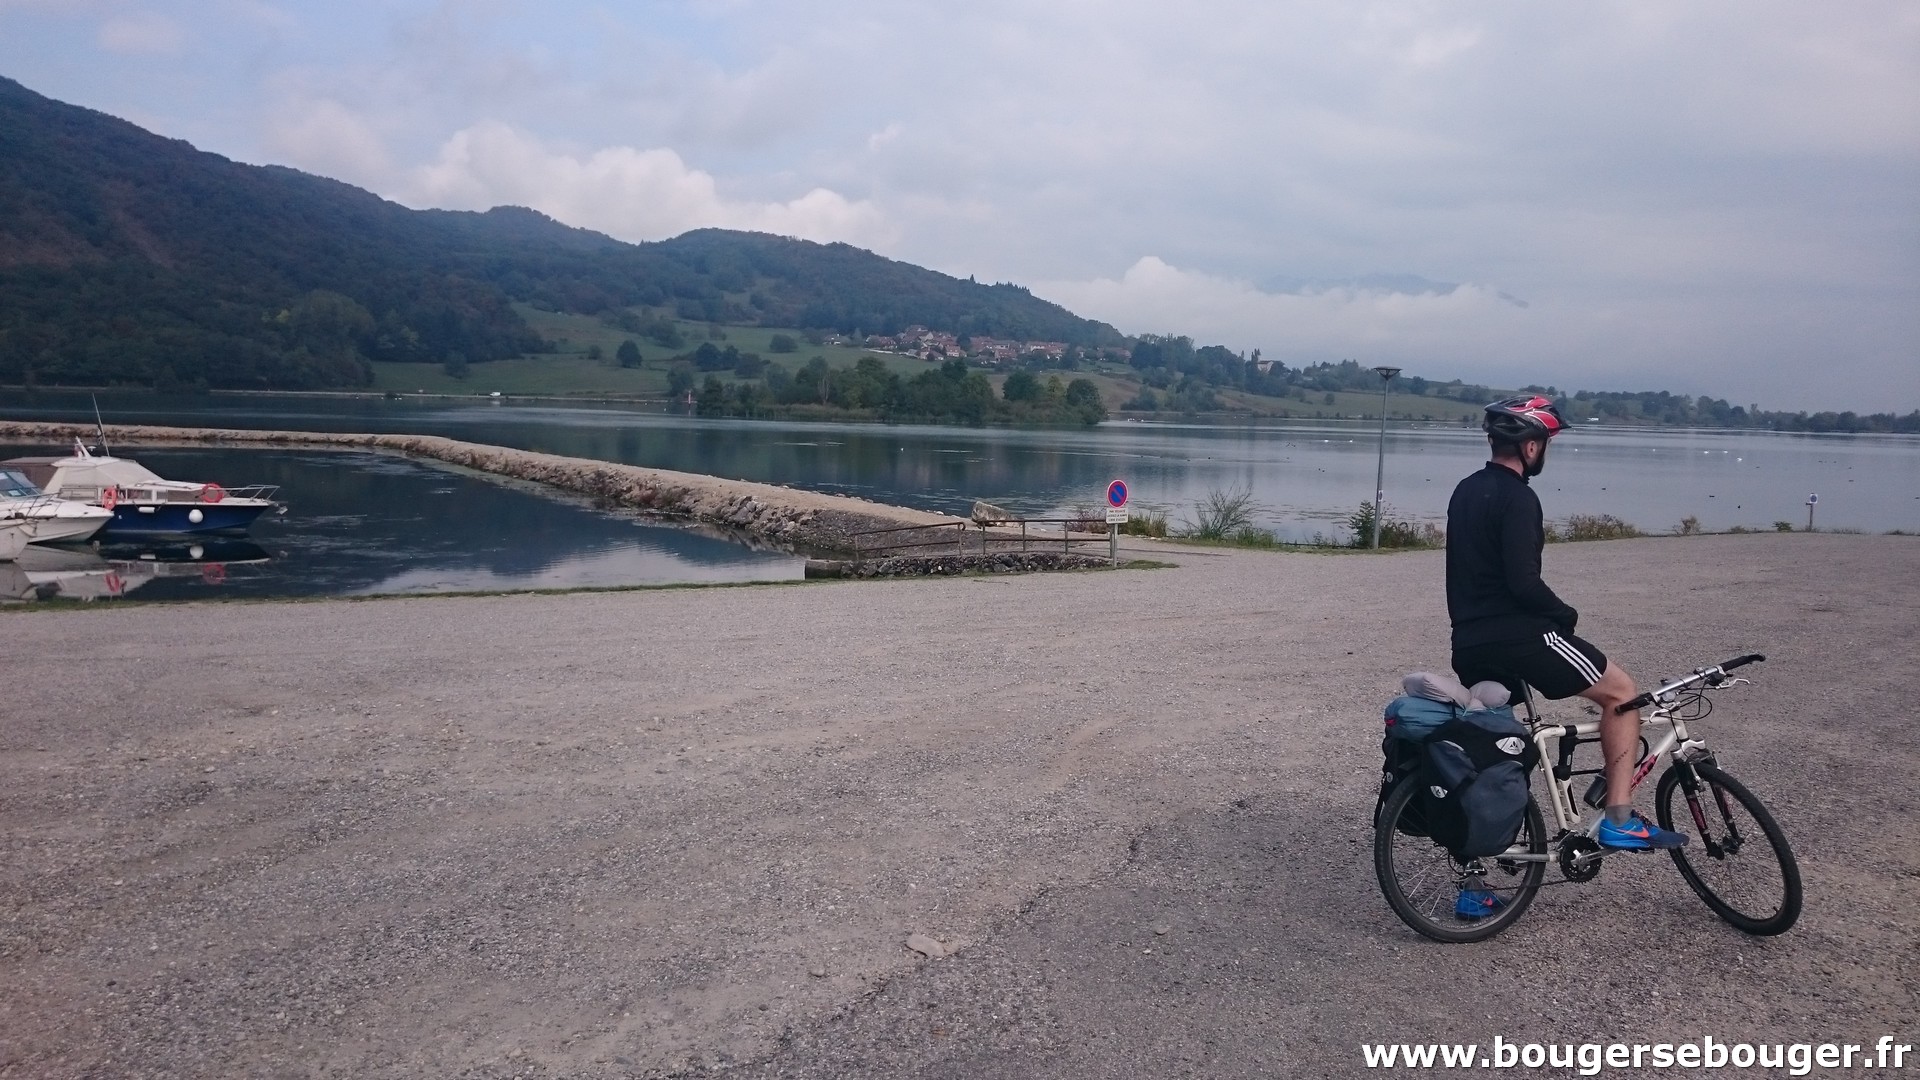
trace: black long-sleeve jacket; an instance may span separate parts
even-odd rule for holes
[[[1446,589],[1454,648],[1521,640],[1553,631],[1572,634],[1578,617],[1576,610],[1562,601],[1541,579],[1541,554],[1545,540],[1542,505],[1524,477],[1500,464],[1489,462],[1485,468],[1465,478],[1456,488],[1449,503],[1446,548]]]

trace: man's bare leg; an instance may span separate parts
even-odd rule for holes
[[[1633,772],[1637,764],[1641,721],[1638,709],[1621,715],[1616,708],[1638,696],[1633,679],[1610,659],[1601,679],[1579,695],[1601,707],[1601,743],[1604,756],[1608,809],[1631,804]]]

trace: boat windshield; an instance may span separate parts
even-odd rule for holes
[[[9,469],[0,469],[0,498],[17,498],[41,496],[41,490],[26,477],[24,473]]]

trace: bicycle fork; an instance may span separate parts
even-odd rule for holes
[[[1724,840],[1716,839],[1716,835],[1709,825],[1701,794],[1701,783],[1693,761],[1677,760],[1671,766],[1678,771],[1680,786],[1698,834],[1709,858],[1720,859],[1736,855],[1743,844],[1724,789],[1709,782],[1706,786],[1711,789],[1723,828]]]

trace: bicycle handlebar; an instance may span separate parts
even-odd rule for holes
[[[1645,692],[1615,708],[1615,714],[1624,714],[1636,711],[1682,688],[1704,681],[1712,685],[1718,685],[1722,676],[1727,672],[1752,663],[1765,661],[1766,656],[1755,653],[1737,657],[1718,665],[1696,669],[1692,675],[1671,681],[1653,691]]]

